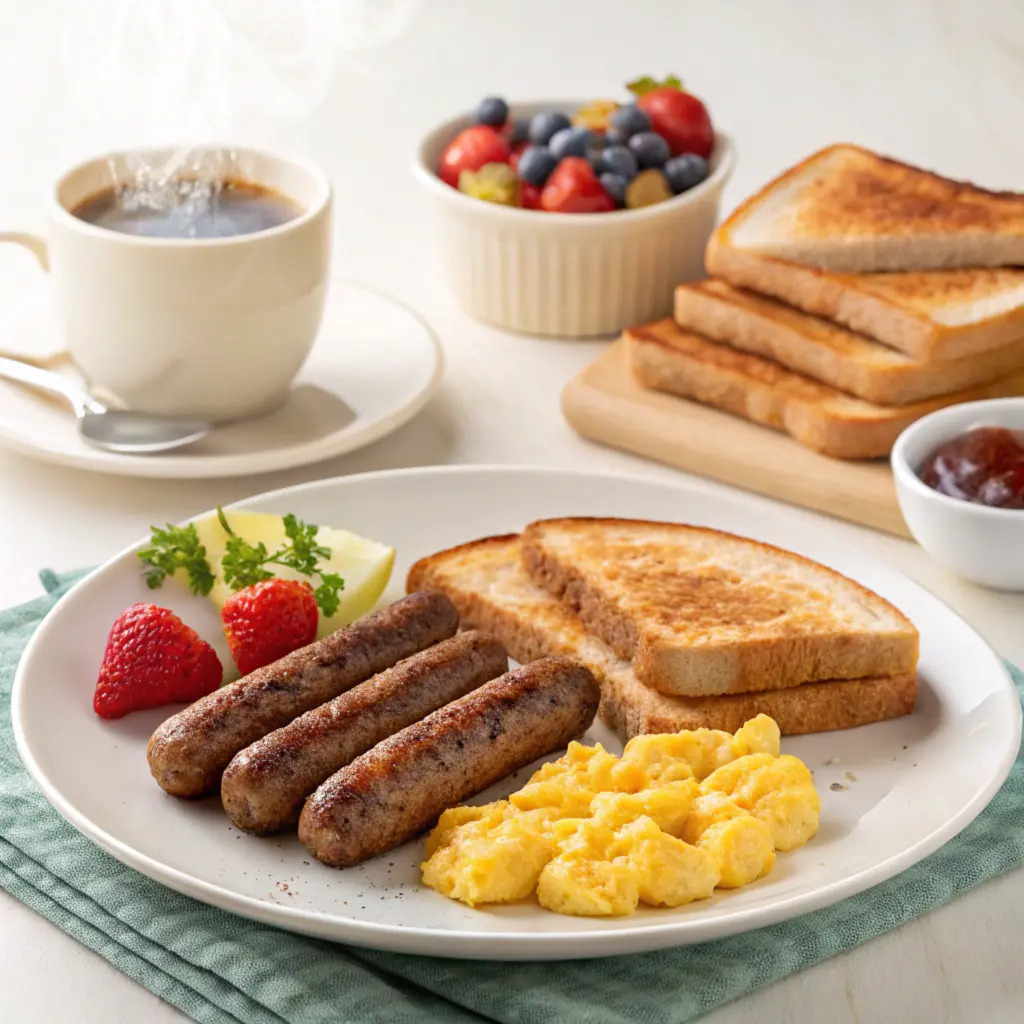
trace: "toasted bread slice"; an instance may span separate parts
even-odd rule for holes
[[[824,148],[779,176],[743,204],[725,221],[731,242],[735,247],[832,271],[852,273],[1024,265],[1024,195],[987,191],[971,184],[950,179],[846,143]]]
[[[716,279],[678,285],[675,295],[675,321],[683,328],[739,349],[775,360],[782,365],[871,402],[886,405],[901,405],[960,390],[1024,370],[1024,325],[1020,340],[980,353],[944,361],[917,361],[885,345],[828,321]]]
[[[481,539],[422,559],[409,572],[407,590],[441,591],[458,607],[463,628],[480,628],[498,637],[516,660],[523,663],[557,653],[580,659],[599,678],[602,694],[599,717],[625,741],[637,735],[714,727],[732,732],[761,712],[774,718],[785,736],[847,728],[909,714],[914,708],[916,685],[915,673],[847,681],[810,682],[797,687],[757,693],[683,699],[664,695],[639,683],[630,666],[601,641],[589,635],[576,615],[565,605],[534,584],[523,567],[517,535]]]
[[[733,246],[726,224],[710,238],[706,254],[707,272],[736,285],[778,298],[798,309],[833,320],[919,360],[944,360],[958,358],[1005,346],[1024,337],[1024,269],[1013,268],[859,274],[831,273]]]
[[[900,406],[879,406],[787,369],[772,360],[747,353],[681,329],[673,320],[667,319],[625,331],[630,370],[641,385],[696,400],[787,433],[810,448],[839,459],[865,459],[887,456],[900,433],[911,423],[936,409],[966,401],[1024,394],[1024,372],[934,398]]]
[[[573,518],[540,521],[527,526],[520,539],[524,564],[533,581],[576,611],[586,628],[608,644],[619,658],[630,660],[638,680],[667,694],[691,697],[780,689],[815,680],[902,675],[915,671],[918,655],[918,631],[897,609],[876,594],[827,567],[777,547],[706,528],[638,520]]]

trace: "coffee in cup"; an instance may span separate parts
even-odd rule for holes
[[[69,211],[76,217],[91,224],[114,231],[137,236],[171,238],[219,238],[250,234],[278,227],[298,217],[303,211],[297,202],[264,185],[244,180],[206,180],[185,177],[154,187],[143,184],[129,184],[107,189],[82,201]]]
[[[321,323],[329,277],[331,188],[323,172],[307,162],[244,149],[196,148],[184,167],[176,150],[118,153],[82,163],[61,177],[48,199],[47,237],[0,231],[0,239],[27,246],[52,276],[60,326],[70,355],[100,400],[139,412],[192,417],[221,422],[267,412],[280,404],[313,345]],[[176,173],[144,174],[151,168],[172,168]]]

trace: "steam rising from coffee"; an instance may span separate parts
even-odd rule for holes
[[[70,100],[103,149],[139,150],[118,173],[118,186],[125,204],[152,209],[186,206],[182,213],[199,215],[216,202],[222,182],[237,174],[237,154],[209,147],[229,139],[271,147],[291,140],[326,98],[335,70],[342,62],[359,70],[359,55],[371,54],[401,38],[423,7],[423,0],[78,0],[65,26],[64,67]],[[159,159],[143,155],[143,151],[164,149]]]

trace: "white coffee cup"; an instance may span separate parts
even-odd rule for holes
[[[267,187],[296,203],[301,213],[283,224],[254,233],[215,238],[162,238],[122,233],[86,222],[70,212],[89,198],[136,177],[139,166],[167,167],[180,150],[117,153],[84,162],[60,177],[47,202],[47,239],[19,233],[0,233],[0,240],[24,244],[52,275],[60,325],[69,353],[97,395],[136,412],[197,417],[220,422],[263,413],[281,403],[313,344],[321,322],[329,274],[331,239],[331,186],[325,174],[311,163],[248,149],[205,147],[188,151],[189,175],[215,173]]]

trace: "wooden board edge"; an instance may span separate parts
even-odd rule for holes
[[[561,394],[562,413],[571,427],[584,438],[746,490],[904,538],[911,537],[899,509],[890,468],[883,462],[846,462],[816,453],[788,436],[715,409],[671,395],[645,390],[631,380],[625,358],[625,343],[619,339],[566,385]]]

